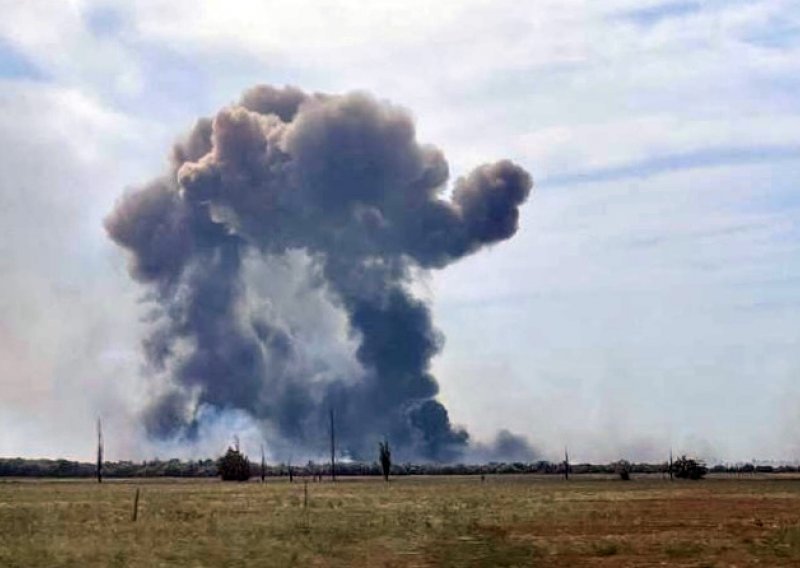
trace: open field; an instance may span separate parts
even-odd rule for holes
[[[357,566],[641,566],[664,565],[697,566],[800,566],[800,479],[777,476],[742,479],[713,477],[701,482],[667,482],[658,477],[639,477],[627,483],[609,478],[576,478],[567,482],[548,476],[495,476],[482,483],[478,477],[400,478],[387,484],[377,479],[308,483],[308,507],[304,506],[304,482],[280,480],[242,484],[192,480],[111,481],[99,485],[86,481],[0,481],[0,566]],[[138,522],[131,520],[135,487],[141,488]]]

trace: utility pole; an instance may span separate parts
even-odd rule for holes
[[[335,433],[334,416],[334,412],[332,408],[330,410],[330,440],[331,448],[330,446],[331,456],[331,477],[332,481],[336,481],[335,460]]]
[[[102,483],[103,452],[103,440],[101,419],[98,417],[97,424],[97,439],[98,443],[97,450],[97,457],[96,474],[98,483]]]
[[[569,480],[569,472],[570,468],[568,452],[567,448],[565,446],[565,458],[564,463],[565,467],[564,472],[566,482],[567,481]]]

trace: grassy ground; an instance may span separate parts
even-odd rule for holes
[[[101,485],[83,481],[0,481],[0,566],[355,566],[641,566],[664,565],[697,566],[800,566],[800,480],[773,478],[745,479],[711,479],[699,482],[667,482],[657,478],[639,478],[627,483],[615,480],[577,477],[568,482],[534,476],[512,477],[488,477],[483,484],[478,477],[402,478],[386,484],[376,479],[309,483],[306,508],[303,482],[271,481],[267,483],[230,484],[213,481],[109,481]],[[135,487],[141,488],[138,522],[131,520]]]

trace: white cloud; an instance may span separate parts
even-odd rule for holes
[[[139,95],[144,86],[137,59],[131,51],[119,38],[100,35],[92,33],[87,18],[90,8],[96,3],[38,0],[31,2],[4,2],[2,8],[4,16],[0,21],[0,38],[13,48],[22,53],[42,72],[62,84],[77,87],[88,86],[97,92],[125,97]]]

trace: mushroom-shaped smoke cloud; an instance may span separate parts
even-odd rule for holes
[[[238,103],[219,111],[213,119],[202,119],[173,150],[170,172],[123,196],[105,222],[110,238],[130,252],[130,274],[151,289],[155,309],[150,335],[143,341],[149,369],[167,385],[152,400],[143,416],[149,433],[157,437],[193,436],[204,409],[246,411],[274,438],[311,447],[320,436],[328,408],[336,409],[338,437],[351,456],[372,455],[375,440],[388,435],[394,448],[410,458],[446,461],[458,457],[469,439],[466,432],[451,425],[446,408],[436,400],[438,385],[429,372],[431,358],[441,349],[442,337],[432,325],[429,307],[409,291],[415,272],[442,267],[489,244],[509,238],[517,231],[518,209],[533,187],[529,173],[507,160],[481,166],[456,182],[449,198],[444,196],[449,168],[440,149],[416,142],[413,120],[406,110],[359,92],[343,95],[307,94],[295,88],[259,86],[247,91]],[[297,326],[286,323],[275,298],[251,301],[259,279],[272,279],[269,269],[255,275],[247,266],[277,260],[309,273],[313,286],[343,315],[357,371],[344,373],[316,357],[312,363]]]

